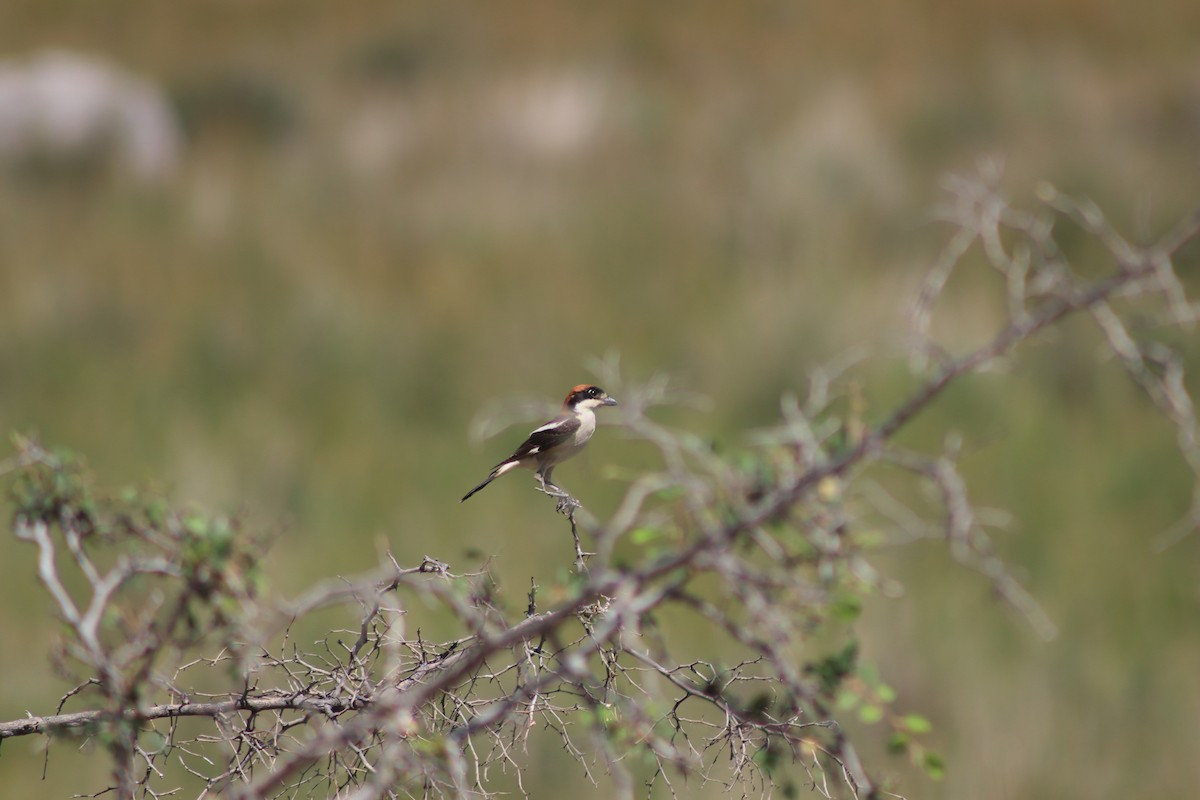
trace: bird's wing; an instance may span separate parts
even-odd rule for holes
[[[570,439],[581,426],[580,420],[572,415],[564,415],[534,430],[520,447],[513,454],[507,461],[514,461],[537,455]]]

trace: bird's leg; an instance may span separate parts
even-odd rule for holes
[[[582,507],[580,502],[564,490],[553,483],[551,479],[552,468],[544,473],[540,472],[536,473],[539,483],[539,490],[548,495],[557,499],[556,509],[559,513],[570,514],[574,509]]]
[[[539,484],[539,490],[550,496],[561,498],[570,496],[567,493],[551,481],[551,477],[552,469],[541,472],[536,473]]]

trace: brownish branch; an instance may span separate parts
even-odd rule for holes
[[[142,708],[128,709],[118,713],[101,710],[92,710],[45,716],[31,716],[21,719],[0,723],[0,739],[37,734],[52,735],[86,728],[115,721],[141,722],[184,717],[205,717],[214,718],[231,713],[244,712],[254,713],[287,710],[308,710],[331,716],[368,705],[366,700],[299,693],[286,695],[272,693],[263,695],[242,697],[218,702],[160,704]]]

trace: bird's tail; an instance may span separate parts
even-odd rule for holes
[[[494,480],[501,475],[517,466],[517,462],[511,461],[507,461],[496,466],[489,474],[485,480],[465,494],[461,499],[460,503],[465,501],[484,488]]]
[[[460,503],[465,501],[485,487],[498,477],[498,473],[494,472],[478,485],[472,489],[461,498]]]

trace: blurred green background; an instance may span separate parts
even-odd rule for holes
[[[881,414],[909,387],[896,346],[908,299],[947,231],[931,221],[942,175],[1000,155],[1012,194],[1028,200],[1038,179],[1093,197],[1131,238],[1151,240],[1200,199],[1200,3],[1175,0],[1137,4],[1023,0],[862,4],[786,2],[610,3],[30,2],[0,4],[0,56],[16,59],[58,48],[106,61],[162,88],[181,127],[174,168],[141,180],[99,155],[8,158],[0,175],[0,429],[30,431],[85,453],[107,487],[151,483],[210,508],[240,511],[279,533],[267,565],[273,587],[292,593],[318,577],[369,569],[383,540],[408,564],[427,553],[465,570],[491,554],[500,583],[520,605],[530,574],[551,583],[569,560],[569,542],[540,497],[512,478],[461,507],[456,500],[527,431],[523,424],[483,443],[468,438],[469,421],[498,400],[557,397],[589,375],[588,359],[615,351],[632,380],[665,371],[712,403],[660,416],[728,444],[775,419],[780,392],[804,389],[806,371],[859,345],[870,349],[868,414]],[[1013,373],[971,378],[921,418],[909,442],[962,430],[975,501],[1013,511],[1015,522],[996,541],[1061,630],[1047,643],[934,542],[886,550],[876,560],[907,592],[871,604],[864,620],[865,655],[899,691],[898,707],[927,712],[950,769],[934,784],[867,746],[867,756],[911,798],[1185,797],[1200,781],[1200,648],[1196,537],[1158,554],[1151,541],[1186,510],[1191,487],[1169,430],[1112,364],[1100,364],[1094,332],[1081,320],[1044,347],[1027,349]],[[52,712],[66,687],[48,671],[49,605],[35,583],[31,548],[0,539],[0,718]],[[57,745],[42,783],[41,741],[11,740],[0,754],[0,796],[65,797],[104,786],[103,760]],[[621,496],[622,479],[647,460],[645,448],[604,430],[586,455],[557,475],[601,516]],[[982,280],[952,285],[939,328],[948,341],[975,342],[1003,321],[999,285]],[[527,784],[535,797],[604,797],[552,743],[534,754]]]

